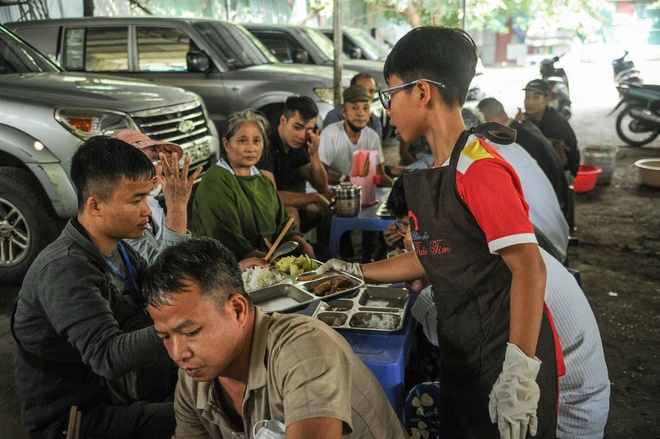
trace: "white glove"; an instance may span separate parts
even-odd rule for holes
[[[316,271],[317,274],[323,274],[330,271],[340,271],[362,279],[364,278],[362,272],[361,268],[359,263],[354,263],[343,261],[339,259],[330,259],[325,263],[320,266]]]
[[[502,371],[493,387],[489,397],[489,412],[492,423],[497,422],[501,439],[525,439],[529,427],[530,436],[536,436],[538,420],[536,415],[540,392],[536,379],[541,363],[537,357],[529,358],[514,344],[508,342]]]

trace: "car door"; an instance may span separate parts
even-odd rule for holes
[[[223,123],[227,115],[234,111],[233,103],[227,99],[222,74],[218,68],[212,68],[210,72],[195,72],[188,69],[187,52],[200,50],[197,44],[184,30],[174,27],[146,25],[89,25],[63,28],[61,58],[62,68],[72,71],[101,72],[107,74],[115,74],[172,86],[180,87],[197,93],[203,98],[211,119],[218,125]]]

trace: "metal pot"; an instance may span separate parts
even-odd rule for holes
[[[361,187],[348,182],[344,182],[333,187],[333,191],[335,199],[335,211],[337,216],[345,216],[345,217],[358,215],[361,205]]]

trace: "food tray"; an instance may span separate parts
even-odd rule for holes
[[[307,305],[310,303],[324,299],[329,299],[349,294],[364,286],[364,281],[358,278],[342,272],[331,271],[323,274],[321,278],[305,281],[301,281],[291,276],[284,280],[267,288],[256,290],[250,293],[255,305],[260,307],[265,313],[292,311]],[[320,284],[326,281],[336,281],[340,279],[349,283],[344,289],[325,296],[319,296],[314,293],[314,289]],[[308,275],[313,272],[303,273]]]
[[[336,329],[343,329],[369,331],[390,332],[398,331],[403,327],[408,303],[410,298],[410,292],[404,288],[395,288],[370,285],[359,289],[357,293],[345,298],[329,301],[321,301],[312,316],[322,321]],[[383,327],[373,326],[381,322]],[[373,325],[368,326],[369,322]]]

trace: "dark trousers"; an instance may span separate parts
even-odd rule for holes
[[[100,405],[81,410],[81,439],[170,439],[174,433],[176,424],[172,402],[156,403],[148,403],[141,401],[125,405]]]

